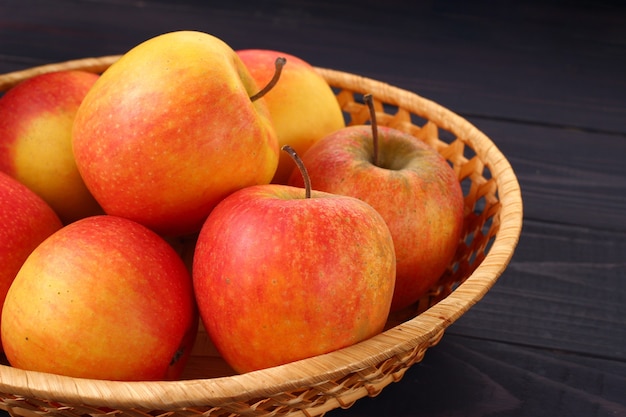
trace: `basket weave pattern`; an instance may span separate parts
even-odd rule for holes
[[[364,396],[375,396],[391,383],[399,381],[409,367],[422,360],[427,349],[437,344],[449,326],[485,295],[505,269],[517,244],[522,226],[522,202],[518,182],[508,162],[491,141],[467,121],[437,104],[410,92],[371,79],[328,69],[316,68],[336,91],[337,98],[350,124],[360,124],[369,122],[369,110],[362,100],[363,95],[369,93],[373,96],[378,124],[405,131],[436,148],[451,164],[464,191],[465,201],[464,236],[458,247],[454,260],[433,290],[414,306],[390,318],[386,331],[366,341],[328,354],[248,374],[215,376],[190,359],[188,379],[170,382],[122,382],[85,380],[21,370],[0,364],[0,408],[16,416],[43,416],[50,415],[72,417],[107,414],[132,417],[181,416],[233,416],[276,416],[291,415],[316,416],[338,407],[348,407]],[[40,73],[70,69],[103,72],[118,56],[84,59],[39,67],[0,76],[0,92],[5,91],[20,81]],[[198,348],[197,357],[215,355]]]

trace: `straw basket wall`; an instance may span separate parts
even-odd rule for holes
[[[338,407],[348,407],[362,397],[376,395],[386,386],[401,379],[408,368],[422,359],[427,349],[437,344],[446,329],[485,295],[504,271],[512,256],[522,229],[522,203],[519,185],[510,164],[492,141],[466,120],[441,106],[416,94],[370,79],[329,69],[316,68],[334,89],[350,124],[366,123],[369,118],[369,110],[362,100],[363,94],[370,93],[374,99],[378,123],[408,132],[436,148],[450,163],[456,172],[465,194],[465,230],[454,260],[431,293],[413,307],[391,318],[386,331],[364,342],[327,354],[277,367],[235,376],[218,356],[201,327],[184,380],[163,382],[120,382],[78,379],[51,374],[24,371],[0,364],[0,408],[16,416],[77,416],[110,414],[133,417],[146,416],[191,416],[202,414],[209,416],[281,416],[285,415],[316,416]],[[22,80],[44,72],[73,69],[103,72],[118,56],[83,59],[33,68],[0,76],[0,91],[5,91]]]

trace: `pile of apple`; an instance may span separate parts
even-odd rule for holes
[[[333,90],[311,65],[292,55],[266,50],[234,50],[218,38],[202,32],[182,31],[159,35],[134,47],[100,75],[70,70],[34,76],[9,90],[0,99],[0,285],[2,347],[9,363],[14,367],[78,377],[118,380],[179,379],[194,343],[200,319],[224,360],[238,372],[247,372],[326,353],[372,337],[383,330],[390,313],[410,306],[428,291],[449,265],[459,242],[463,219],[463,197],[455,172],[435,150],[406,133],[377,125],[370,95],[365,97],[373,116],[371,125],[347,126]]]

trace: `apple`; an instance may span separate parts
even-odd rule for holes
[[[8,91],[0,99],[0,170],[19,180],[40,196],[54,209],[65,224],[87,216],[102,213],[101,209],[85,185],[77,169],[72,150],[71,138],[73,121],[77,110],[85,95],[98,78],[98,74],[77,70],[70,70],[37,75],[23,81]]]
[[[191,350],[198,320],[190,275],[182,260],[165,240],[147,228],[131,220],[109,215],[98,215],[79,220],[57,231],[41,243],[24,262],[6,296],[1,327],[1,335],[8,363],[17,368],[78,377],[113,380],[158,380],[178,377]]]
[[[86,96],[78,110],[73,131],[73,148],[78,168],[87,186],[106,213],[132,219],[163,235],[176,236],[197,232],[210,211],[222,198],[236,190],[251,185],[269,183],[276,171],[279,150],[275,132],[264,99],[250,100],[260,90],[234,50],[223,41],[209,34],[195,31],[175,31],[156,36],[132,48],[104,72]]]
[[[248,187],[233,193],[220,202],[208,217],[198,236],[193,262],[193,283],[201,319],[213,343],[224,359],[235,371],[242,373],[278,365],[332,351],[361,341],[382,331],[388,318],[395,280],[395,257],[392,238],[383,218],[369,205],[357,199],[278,184],[267,184]]]
[[[344,116],[335,95],[326,80],[314,70],[311,64],[296,56],[279,51],[264,49],[243,49],[236,51],[258,84],[263,85],[273,77],[275,58],[282,57],[287,60],[278,82],[264,97],[278,138],[279,146],[289,145],[301,156],[315,142],[328,134],[345,126]],[[287,153],[281,153],[277,170],[271,182],[285,185],[293,169],[293,162]]]
[[[4,303],[7,292],[23,263],[33,250],[44,240],[62,227],[61,221],[51,207],[40,197],[17,180],[0,171],[0,309]],[[0,311],[0,323],[2,320],[2,316]]]
[[[336,194],[347,195],[363,200],[375,208],[385,220],[392,234],[396,251],[397,267],[396,287],[391,309],[395,312],[411,305],[427,293],[448,267],[456,251],[463,231],[464,204],[462,191],[456,174],[444,158],[433,148],[409,134],[393,128],[376,125],[374,109],[369,102],[373,120],[372,125],[352,125],[331,134],[316,143],[302,157],[315,189]],[[288,183],[299,187],[303,182],[295,169]]]

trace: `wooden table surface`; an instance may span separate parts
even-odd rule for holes
[[[215,34],[236,49],[255,47],[281,50],[302,57],[312,64],[365,75],[419,93],[462,115],[490,137],[510,161],[520,181],[524,204],[524,229],[511,264],[490,292],[447,331],[441,343],[428,351],[424,359],[375,398],[364,398],[348,409],[332,410],[328,416],[351,416],[626,416],[626,141],[626,8],[617,1],[538,1],[519,3],[488,1],[316,1],[219,2],[148,0],[0,0],[0,73],[71,59],[123,53],[147,38],[172,30],[193,29]]]

